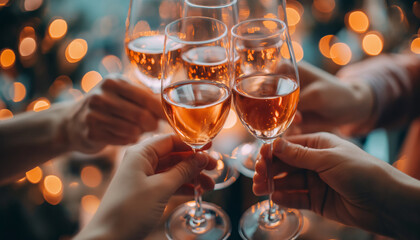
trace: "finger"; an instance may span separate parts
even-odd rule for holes
[[[112,115],[131,122],[134,124],[138,124],[141,119],[143,114],[144,114],[145,110],[129,101],[122,98],[113,93],[108,93],[104,94],[96,94],[89,96],[89,104],[90,108],[97,111],[108,115]]]
[[[209,191],[214,189],[214,187],[215,183],[214,183],[213,179],[206,175],[202,173],[200,173],[199,177],[200,191]],[[175,193],[175,195],[184,195],[189,196],[194,195],[194,185],[191,183],[184,183]]]
[[[112,132],[108,130],[106,126],[100,127],[102,126],[98,126],[98,129],[93,130],[88,132],[87,134],[88,134],[87,138],[94,142],[109,145],[107,144],[114,145],[126,145],[134,143],[138,140],[135,138],[123,137],[119,135],[116,135]]]
[[[167,155],[163,157],[160,158],[158,164],[156,168],[156,172],[163,172],[179,163],[181,161],[193,157],[194,154],[191,149],[190,151],[182,152],[171,152]],[[206,170],[210,170],[214,169],[217,165],[217,160],[212,157],[206,153],[202,154],[206,154],[209,159],[207,166],[205,168]]]
[[[187,184],[184,184],[179,188],[175,191],[174,195],[189,196],[194,195],[194,185],[190,183],[185,183]]]
[[[312,83],[314,84],[309,85],[304,89],[302,89],[300,95],[299,99],[298,110],[302,112],[309,111],[322,111],[321,107],[323,106],[321,93],[322,95],[322,90],[320,85],[316,83]]]
[[[275,156],[285,163],[293,167],[308,169],[314,171],[324,164],[323,162],[322,155],[323,151],[318,149],[317,149],[320,136],[319,134],[307,134],[309,135],[293,136],[288,138],[290,142],[283,139],[284,138],[279,138],[274,142],[273,153]]]
[[[107,79],[103,82],[102,87],[105,91],[109,91],[114,92],[120,96],[130,101],[139,106],[144,107],[152,112],[155,117],[159,118],[164,119],[165,117],[159,96],[156,95],[148,89],[141,88],[137,85],[132,84],[127,81],[111,79]]]
[[[318,75],[320,75],[319,72],[320,69],[310,64],[305,61],[300,61],[298,64],[299,79],[300,79],[301,88],[303,88],[307,85],[317,80]]]
[[[202,190],[207,191],[213,190],[214,188],[215,183],[213,179],[209,176],[201,172],[198,178],[199,183]]]
[[[169,192],[171,190],[174,192],[181,186],[186,183],[191,181],[195,177],[199,175],[201,171],[206,167],[209,158],[204,154],[198,153],[194,155],[194,158],[190,158],[180,162],[172,168],[165,172],[159,174],[154,176],[159,176],[162,180],[166,182],[165,186],[168,187]]]
[[[302,171],[298,173],[287,174],[287,176],[282,176],[274,180],[274,184],[276,192],[278,190],[282,191],[287,190],[298,190],[307,189],[307,180],[305,174],[307,174],[303,171]]]
[[[111,132],[115,135],[133,139],[137,139],[141,133],[141,129],[136,125],[128,121],[119,118],[114,116],[106,115],[100,112],[96,111],[89,111],[87,118],[87,122],[89,129],[94,129],[99,132],[101,129],[105,129]]]
[[[304,209],[309,209],[310,207],[309,193],[308,190],[299,190],[297,191],[275,191],[272,196],[273,201],[278,204],[289,208]]]

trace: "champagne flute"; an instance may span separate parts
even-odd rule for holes
[[[198,152],[217,135],[222,128],[230,110],[231,102],[230,60],[228,51],[226,47],[228,43],[226,25],[215,19],[204,17],[186,17],[168,24],[165,30],[165,46],[163,62],[162,81],[162,102],[168,121],[181,139],[193,149],[194,153]],[[169,239],[226,239],[230,234],[231,229],[229,217],[221,208],[213,204],[202,201],[199,187],[195,179],[195,201],[188,202],[176,208],[166,222],[166,233]],[[195,66],[207,66],[212,78],[203,77],[191,73],[190,69],[195,69]],[[215,54],[211,51],[206,51],[204,47],[218,47],[223,54]],[[175,43],[181,47],[174,49],[170,46]]]
[[[243,74],[234,80],[232,95],[235,108],[239,118],[243,124],[251,134],[264,143],[270,145],[267,162],[267,173],[269,194],[269,199],[253,206],[244,213],[241,219],[239,229],[241,237],[245,239],[293,239],[298,236],[303,222],[302,216],[298,210],[292,209],[283,209],[273,203],[271,196],[274,189],[273,182],[273,175],[271,167],[272,157],[272,142],[287,129],[293,120],[297,107],[299,95],[299,81],[297,67],[292,49],[287,40],[286,24],[278,19],[263,18],[244,21],[232,28],[233,44],[233,49],[240,59],[234,64],[239,66]]]
[[[184,17],[197,16],[201,16],[213,18],[222,21],[227,27],[229,44],[230,42],[230,31],[233,26],[238,23],[238,11],[237,0],[185,0],[184,4],[183,15]],[[238,177],[239,173],[222,154],[219,153],[214,150],[210,151],[216,155],[222,156],[220,160],[217,168],[211,171],[205,171],[215,182],[215,190],[219,190],[227,187],[234,183]],[[213,79],[215,74],[219,72],[212,72],[210,68],[214,68],[218,64],[212,65],[206,62],[206,65],[193,65],[192,68],[188,69],[190,75],[194,78],[198,77],[204,79]],[[226,50],[221,48],[220,46],[206,46],[192,51],[210,51],[217,57],[217,55],[223,56]],[[229,52],[231,47],[227,46],[227,48]]]
[[[155,93],[160,93],[161,86],[160,82],[161,76],[161,59],[163,54],[164,30],[167,24],[179,18],[181,13],[181,4],[179,0],[130,0],[130,2],[126,24],[126,28],[125,45],[126,53],[134,69],[135,74],[138,79]],[[174,43],[168,43],[168,47],[175,49],[180,46]]]
[[[241,6],[251,12],[247,18],[250,19],[271,17],[275,17],[281,20],[286,23],[286,41],[291,45],[291,41],[288,27],[287,23],[288,23],[286,11],[286,0],[266,0],[264,1],[247,1],[247,3]],[[237,147],[235,151],[236,164],[236,168],[245,176],[252,178],[254,175],[256,159],[258,158],[259,154],[258,150],[262,145],[261,141],[256,140],[256,141],[244,143]],[[242,74],[240,69],[236,69],[236,73]]]

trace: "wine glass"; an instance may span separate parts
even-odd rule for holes
[[[245,239],[293,239],[299,235],[303,221],[301,213],[294,209],[283,209],[273,203],[271,196],[274,189],[273,182],[273,175],[271,167],[272,161],[272,142],[287,129],[293,120],[297,107],[299,95],[299,81],[297,67],[292,49],[287,40],[286,24],[278,19],[260,18],[242,22],[232,28],[233,48],[235,53],[241,59],[233,64],[241,69],[242,75],[235,79],[232,90],[232,96],[234,105],[239,118],[250,133],[265,144],[270,144],[267,162],[267,181],[270,194],[268,200],[256,204],[246,211],[241,218],[239,227],[240,235]]]
[[[186,17],[168,24],[165,30],[165,46],[163,62],[163,73],[161,94],[164,110],[168,121],[181,139],[193,149],[194,153],[198,152],[217,135],[222,128],[228,115],[231,104],[231,95],[230,60],[229,53],[226,47],[228,43],[226,25],[218,20],[205,17]],[[195,201],[188,202],[176,208],[166,222],[166,232],[169,239],[226,239],[230,234],[231,229],[229,217],[220,207],[210,203],[202,202],[197,179],[195,179]],[[201,71],[208,73],[211,77],[210,79],[196,72]],[[218,49],[215,55],[214,48]],[[173,48],[174,43],[177,47]]]
[[[128,57],[134,69],[135,74],[138,79],[155,93],[160,93],[161,86],[160,82],[161,76],[161,59],[163,54],[164,30],[167,24],[181,17],[182,6],[179,0],[130,0],[130,2],[126,24],[125,49]],[[168,42],[168,47],[172,46]],[[171,47],[177,47],[175,45]]]
[[[213,18],[222,21],[227,26],[228,38],[230,44],[230,31],[233,26],[238,23],[238,15],[237,0],[185,0],[184,4],[183,15],[184,17],[197,16],[201,16]],[[221,157],[217,168],[211,171],[204,171],[216,182],[214,190],[219,190],[229,186],[235,182],[239,175],[238,171],[230,163],[226,157]],[[197,66],[197,70],[193,72],[193,77],[199,77],[203,79],[212,79],[214,74],[209,74],[207,70],[208,66]],[[223,54],[225,50],[220,48],[219,46],[207,46],[205,50],[212,51],[214,55]],[[211,153],[217,156],[224,156],[213,149]],[[225,47],[230,51],[230,46]]]
[[[249,19],[264,18],[271,17],[275,17],[281,20],[286,23],[286,40],[291,46],[289,31],[287,23],[286,4],[286,0],[267,0],[263,1],[246,1],[246,3],[242,5],[248,11],[243,11],[243,13],[249,13],[247,14],[241,14],[242,20],[246,20],[243,18],[245,15]],[[256,141],[244,143],[237,147],[235,151],[236,167],[243,175],[252,178],[254,175],[256,159],[258,158],[259,154],[258,150],[262,145],[261,141],[256,140]],[[235,75],[241,74],[241,69],[236,69],[237,74]]]

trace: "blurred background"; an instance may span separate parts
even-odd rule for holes
[[[49,108],[52,103],[78,100],[110,73],[123,73],[132,77],[129,63],[124,53],[125,21],[130,1],[92,0],[0,0],[0,121],[25,111],[41,111]],[[409,52],[420,54],[420,1],[362,0],[289,0],[286,9],[297,61],[305,60],[335,74],[341,67],[379,54]],[[0,187],[0,239],[69,239],[88,221],[95,212],[112,173],[116,160],[121,158],[121,148],[107,148],[102,153],[92,156],[73,153],[52,160],[28,172],[18,181],[9,185]],[[232,239],[239,239],[236,231],[238,220],[243,211],[258,200],[251,192],[251,180],[241,176],[228,193],[224,190],[206,197],[224,207],[231,217],[233,229]],[[383,160],[391,163],[398,158],[398,149],[404,135],[404,128],[390,132],[379,130],[362,139],[358,139],[364,149]],[[339,232],[344,228],[335,226],[312,233],[307,239],[355,239]],[[255,2],[264,5],[271,0],[239,0],[239,16],[241,21],[252,17]],[[234,116],[225,127],[225,135],[241,127]],[[239,206],[225,201],[228,195],[239,192],[241,197]],[[358,239],[372,239],[370,235],[362,232],[345,229]],[[0,161],[6,161],[2,156],[0,151]],[[265,17],[274,17],[268,13]]]

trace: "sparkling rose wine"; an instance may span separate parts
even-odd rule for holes
[[[189,80],[187,81],[177,82],[165,88],[162,93],[162,99],[164,110],[169,121],[172,126],[180,136],[184,142],[197,149],[203,146],[212,140],[222,128],[228,115],[231,103],[231,93],[228,87],[224,84],[212,81],[199,81]]]
[[[155,35],[151,36],[143,36],[133,40],[129,41],[126,45],[126,52],[128,57],[131,62],[136,68],[136,73],[139,79],[147,85],[157,85],[158,88],[160,88],[160,80],[162,76],[162,58],[164,47],[164,35]],[[171,64],[176,64],[180,62],[180,52],[181,44],[175,43],[169,39],[167,43],[170,53],[167,53],[171,60]]]
[[[293,79],[278,75],[268,75],[257,75],[244,77],[236,79],[232,92],[234,104],[239,117],[242,122],[253,135],[263,140],[267,140],[275,138],[285,131],[292,121],[295,114],[299,97],[299,88],[297,82]]]
[[[217,46],[205,46],[191,49],[182,54],[182,59],[185,65],[189,79],[200,79],[213,80],[227,84],[230,78],[229,73],[229,69],[227,53],[224,47]]]

